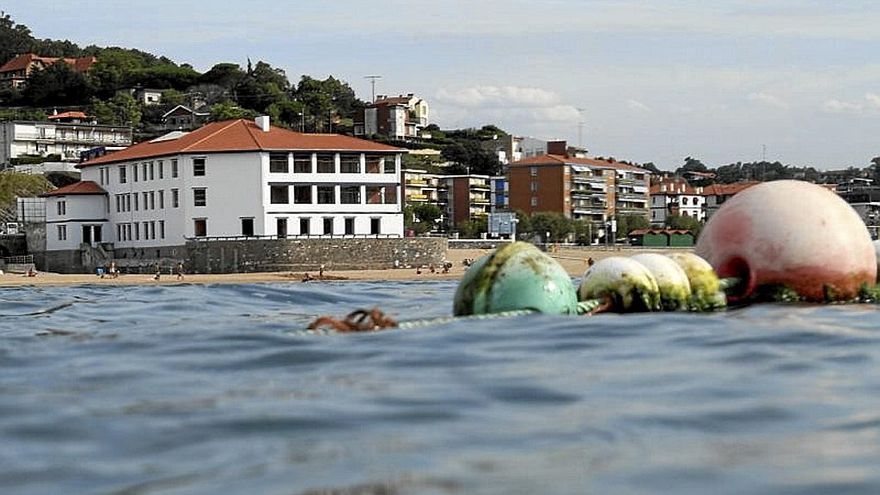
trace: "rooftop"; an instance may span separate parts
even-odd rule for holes
[[[262,131],[253,120],[242,119],[210,123],[189,133],[177,132],[149,141],[142,142],[120,151],[90,160],[80,165],[80,167],[188,153],[218,153],[231,152],[307,150],[383,152],[401,152],[405,150],[390,146],[347,136],[332,134],[317,134],[301,133],[281,128],[270,126],[268,131]]]
[[[636,171],[650,174],[650,171],[631,165],[615,161],[602,160],[593,158],[581,158],[562,155],[549,154],[545,154],[523,159],[509,164],[510,167],[518,167],[536,165],[555,165],[560,164],[579,165],[583,165],[600,168],[607,168],[611,169]]]
[[[41,197],[75,195],[104,195],[108,194],[106,191],[93,181],[80,181],[42,194]]]

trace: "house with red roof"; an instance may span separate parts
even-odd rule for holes
[[[511,210],[520,210],[527,214],[542,212],[559,212],[570,218],[601,225],[619,215],[639,215],[648,218],[650,171],[611,159],[588,158],[571,155],[565,141],[548,142],[548,153],[509,163],[509,204]]]
[[[30,53],[18,55],[1,66],[0,67],[0,84],[17,88],[22,87],[34,71],[41,70],[59,61],[66,63],[76,72],[86,73],[98,60],[92,56],[73,58],[45,57]]]
[[[354,135],[361,136],[381,135],[400,140],[405,140],[419,137],[422,130],[428,125],[429,109],[427,102],[423,99],[411,94],[394,97],[379,94],[374,101],[356,114],[354,121]]]
[[[652,225],[661,226],[665,224],[669,216],[685,216],[693,218],[701,222],[705,221],[705,198],[702,187],[692,187],[684,178],[661,178],[650,187],[651,207],[651,214],[650,221]]]
[[[705,199],[706,220],[708,220],[720,207],[724,202],[743,190],[760,183],[757,181],[744,181],[735,183],[723,184],[712,184],[703,188],[703,192]]]
[[[287,238],[364,236],[379,237],[402,237],[403,219],[400,195],[400,156],[405,150],[352,137],[330,134],[306,134],[271,126],[268,117],[260,117],[253,121],[242,119],[211,123],[191,132],[178,131],[81,163],[82,182],[47,194],[47,211],[56,213],[47,222],[47,252],[63,257],[86,245],[111,247],[117,257],[135,257],[149,252],[151,258],[179,258],[187,241],[214,238]]]

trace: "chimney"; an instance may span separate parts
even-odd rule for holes
[[[558,155],[567,156],[567,141],[548,141],[547,144],[547,153],[553,155]]]
[[[270,128],[270,116],[260,116],[255,119],[255,124],[264,132],[269,132]]]

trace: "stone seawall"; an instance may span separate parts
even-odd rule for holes
[[[439,264],[446,258],[447,238],[396,238],[386,239],[364,238],[342,239],[318,239],[215,241],[196,241],[187,243],[187,271],[194,273],[226,273],[317,270],[323,263],[327,270],[378,269],[394,268],[396,262],[400,267],[434,264]]]

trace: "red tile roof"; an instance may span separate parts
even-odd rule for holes
[[[41,195],[42,197],[53,196],[78,195],[105,195],[109,193],[92,181],[80,181],[48,192]]]
[[[535,165],[550,165],[563,164],[584,165],[603,168],[637,171],[650,174],[650,171],[630,165],[614,161],[603,160],[591,158],[585,158],[569,157],[561,155],[546,154],[527,158],[519,161],[510,163],[510,167],[528,166]]]
[[[51,115],[47,117],[50,120],[54,120],[67,118],[76,119],[85,119],[88,117],[85,113],[77,111],[69,111],[54,115]]]
[[[654,184],[650,187],[650,195],[703,195],[704,191],[700,188],[695,188],[691,186],[684,179],[661,179],[658,183]]]
[[[263,132],[252,120],[238,119],[211,123],[175,139],[146,141],[117,152],[111,153],[91,160],[77,166],[85,167],[94,165],[189,153],[211,153],[284,150],[310,150],[382,152],[401,152],[405,150],[390,146],[347,136],[332,134],[312,134],[296,132],[272,126],[268,132]]]
[[[32,53],[17,56],[6,63],[0,69],[0,73],[25,70],[29,67],[31,63],[39,61],[47,66],[52,65],[60,59],[56,57],[42,57]],[[69,58],[61,59],[70,65],[76,72],[85,72],[91,68],[97,61],[96,57],[90,56],[91,57]]]
[[[726,184],[712,184],[703,188],[703,194],[707,196],[731,196],[759,183],[756,181],[752,181],[748,182],[741,182]]]

